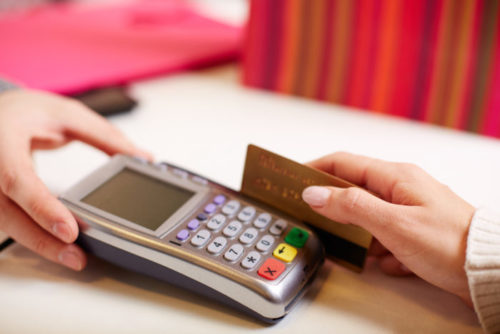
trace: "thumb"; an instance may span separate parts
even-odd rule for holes
[[[383,200],[375,196],[360,188],[354,187],[345,188],[317,186],[312,186],[305,189],[302,194],[302,198],[316,212],[336,222],[360,226],[377,237],[382,233],[386,236],[389,234],[393,235],[395,231],[398,227],[396,214],[399,210],[398,206]]]

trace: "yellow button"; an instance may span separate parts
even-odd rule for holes
[[[283,243],[282,243],[278,245],[278,246],[273,252],[273,256],[285,262],[292,262],[295,257],[297,253],[297,249],[287,244]]]

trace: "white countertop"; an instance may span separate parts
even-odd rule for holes
[[[140,100],[140,107],[130,113],[110,119],[139,145],[153,152],[157,159],[169,161],[197,172],[234,189],[239,189],[247,143],[253,143],[298,161],[306,161],[337,150],[348,151],[396,161],[408,161],[418,164],[473,204],[497,208],[500,195],[500,141],[474,135],[377,115],[342,107],[250,89],[239,85],[237,66],[231,65],[208,70],[188,73],[137,83],[132,92]],[[474,313],[457,298],[416,278],[396,278],[383,275],[371,261],[362,274],[356,274],[328,261],[314,287],[288,316],[278,325],[267,327],[216,303],[159,281],[118,268],[91,257],[87,268],[81,273],[76,273],[47,261],[15,244],[0,253],[0,333],[222,333],[268,331],[275,333],[391,333],[395,332],[414,333],[481,333]],[[55,193],[61,192],[107,159],[104,155],[78,142],[59,150],[34,154],[40,176]]]

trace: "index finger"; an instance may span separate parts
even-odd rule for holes
[[[122,132],[103,117],[80,103],[75,101],[64,101],[70,105],[70,110],[63,109],[60,115],[64,126],[68,134],[74,139],[82,141],[103,151],[109,155],[113,155],[119,153],[134,156],[140,156],[152,161],[152,155],[149,153],[136,147]]]
[[[387,200],[391,201],[392,192],[395,185],[399,182],[412,182],[416,181],[421,182],[425,181],[424,175],[428,175],[417,167],[413,165],[390,162],[364,156],[343,152],[336,152],[332,154],[318,159],[308,163],[308,165],[344,179],[369,190],[377,193]]]

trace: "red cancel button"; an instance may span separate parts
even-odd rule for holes
[[[259,275],[269,280],[274,280],[279,277],[280,274],[284,271],[286,267],[285,264],[273,258],[268,258],[259,269],[258,272]]]

